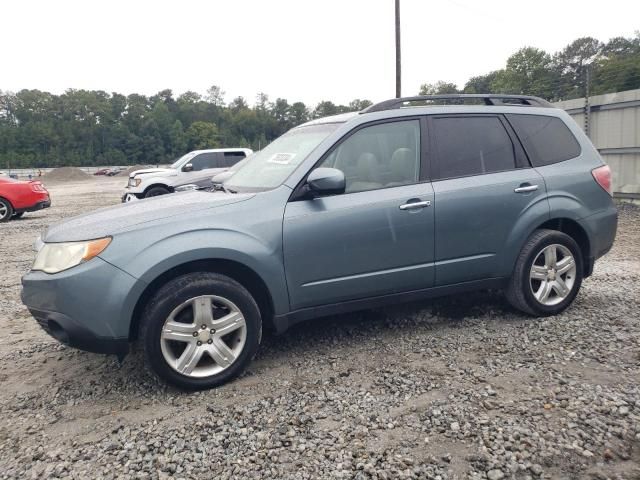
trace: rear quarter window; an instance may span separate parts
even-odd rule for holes
[[[579,156],[581,152],[580,145],[565,123],[560,118],[539,115],[509,114],[508,119],[521,141],[534,167],[544,166],[564,161]]]

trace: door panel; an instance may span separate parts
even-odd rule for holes
[[[284,260],[292,309],[333,303],[371,296],[431,287],[434,281],[434,230],[433,188],[428,182],[294,202],[288,204],[285,211],[283,231]],[[411,202],[430,202],[418,208],[399,208]]]
[[[433,182],[435,214],[436,285],[444,285],[485,278],[509,276],[513,267],[510,260],[513,256],[512,247],[508,241],[520,218],[533,208],[548,212],[544,179],[531,167],[502,172]],[[516,188],[525,188],[521,193],[515,193]],[[536,190],[526,188],[537,186]]]
[[[524,151],[509,125],[500,115],[486,114],[457,114],[430,116],[429,125],[432,133],[434,173],[436,285],[440,286],[481,279],[509,276],[513,268],[514,249],[521,248],[521,236],[528,234],[522,222],[529,223],[531,217],[549,216],[544,179],[529,164]]]

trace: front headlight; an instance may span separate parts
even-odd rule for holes
[[[178,192],[190,191],[199,190],[201,187],[195,184],[188,184],[186,185],[180,186],[175,188],[175,191]]]
[[[137,178],[130,178],[129,177],[128,186],[132,187],[136,187],[140,185],[141,183],[141,179]]]
[[[90,260],[104,251],[111,242],[111,236],[99,239],[80,242],[50,243],[44,243],[37,255],[32,270],[38,270],[47,273],[57,273],[68,269]]]

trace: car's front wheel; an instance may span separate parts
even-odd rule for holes
[[[150,188],[146,193],[144,198],[148,198],[163,195],[170,193],[170,192],[167,188],[159,186],[158,186]]]
[[[509,283],[506,294],[508,301],[516,308],[528,314],[539,316],[548,316],[558,314],[565,310],[574,300],[580,288],[583,277],[583,262],[581,250],[573,238],[561,232],[547,229],[536,231],[529,239],[518,257],[514,271]]]
[[[8,222],[12,217],[14,212],[11,204],[7,199],[0,198],[0,222]]]
[[[211,388],[223,384],[240,374],[254,357],[260,343],[262,328],[260,311],[251,294],[240,284],[227,276],[206,272],[187,274],[172,280],[158,290],[148,303],[141,320],[141,338],[148,366],[162,379],[179,387],[191,390]]]

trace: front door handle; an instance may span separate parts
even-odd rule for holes
[[[534,191],[538,190],[539,186],[537,185],[527,185],[525,186],[521,186],[514,189],[515,194],[516,193],[525,193]]]
[[[399,206],[400,210],[405,210],[418,209],[430,206],[431,205],[431,201],[427,200],[428,201],[422,201],[406,203]]]

